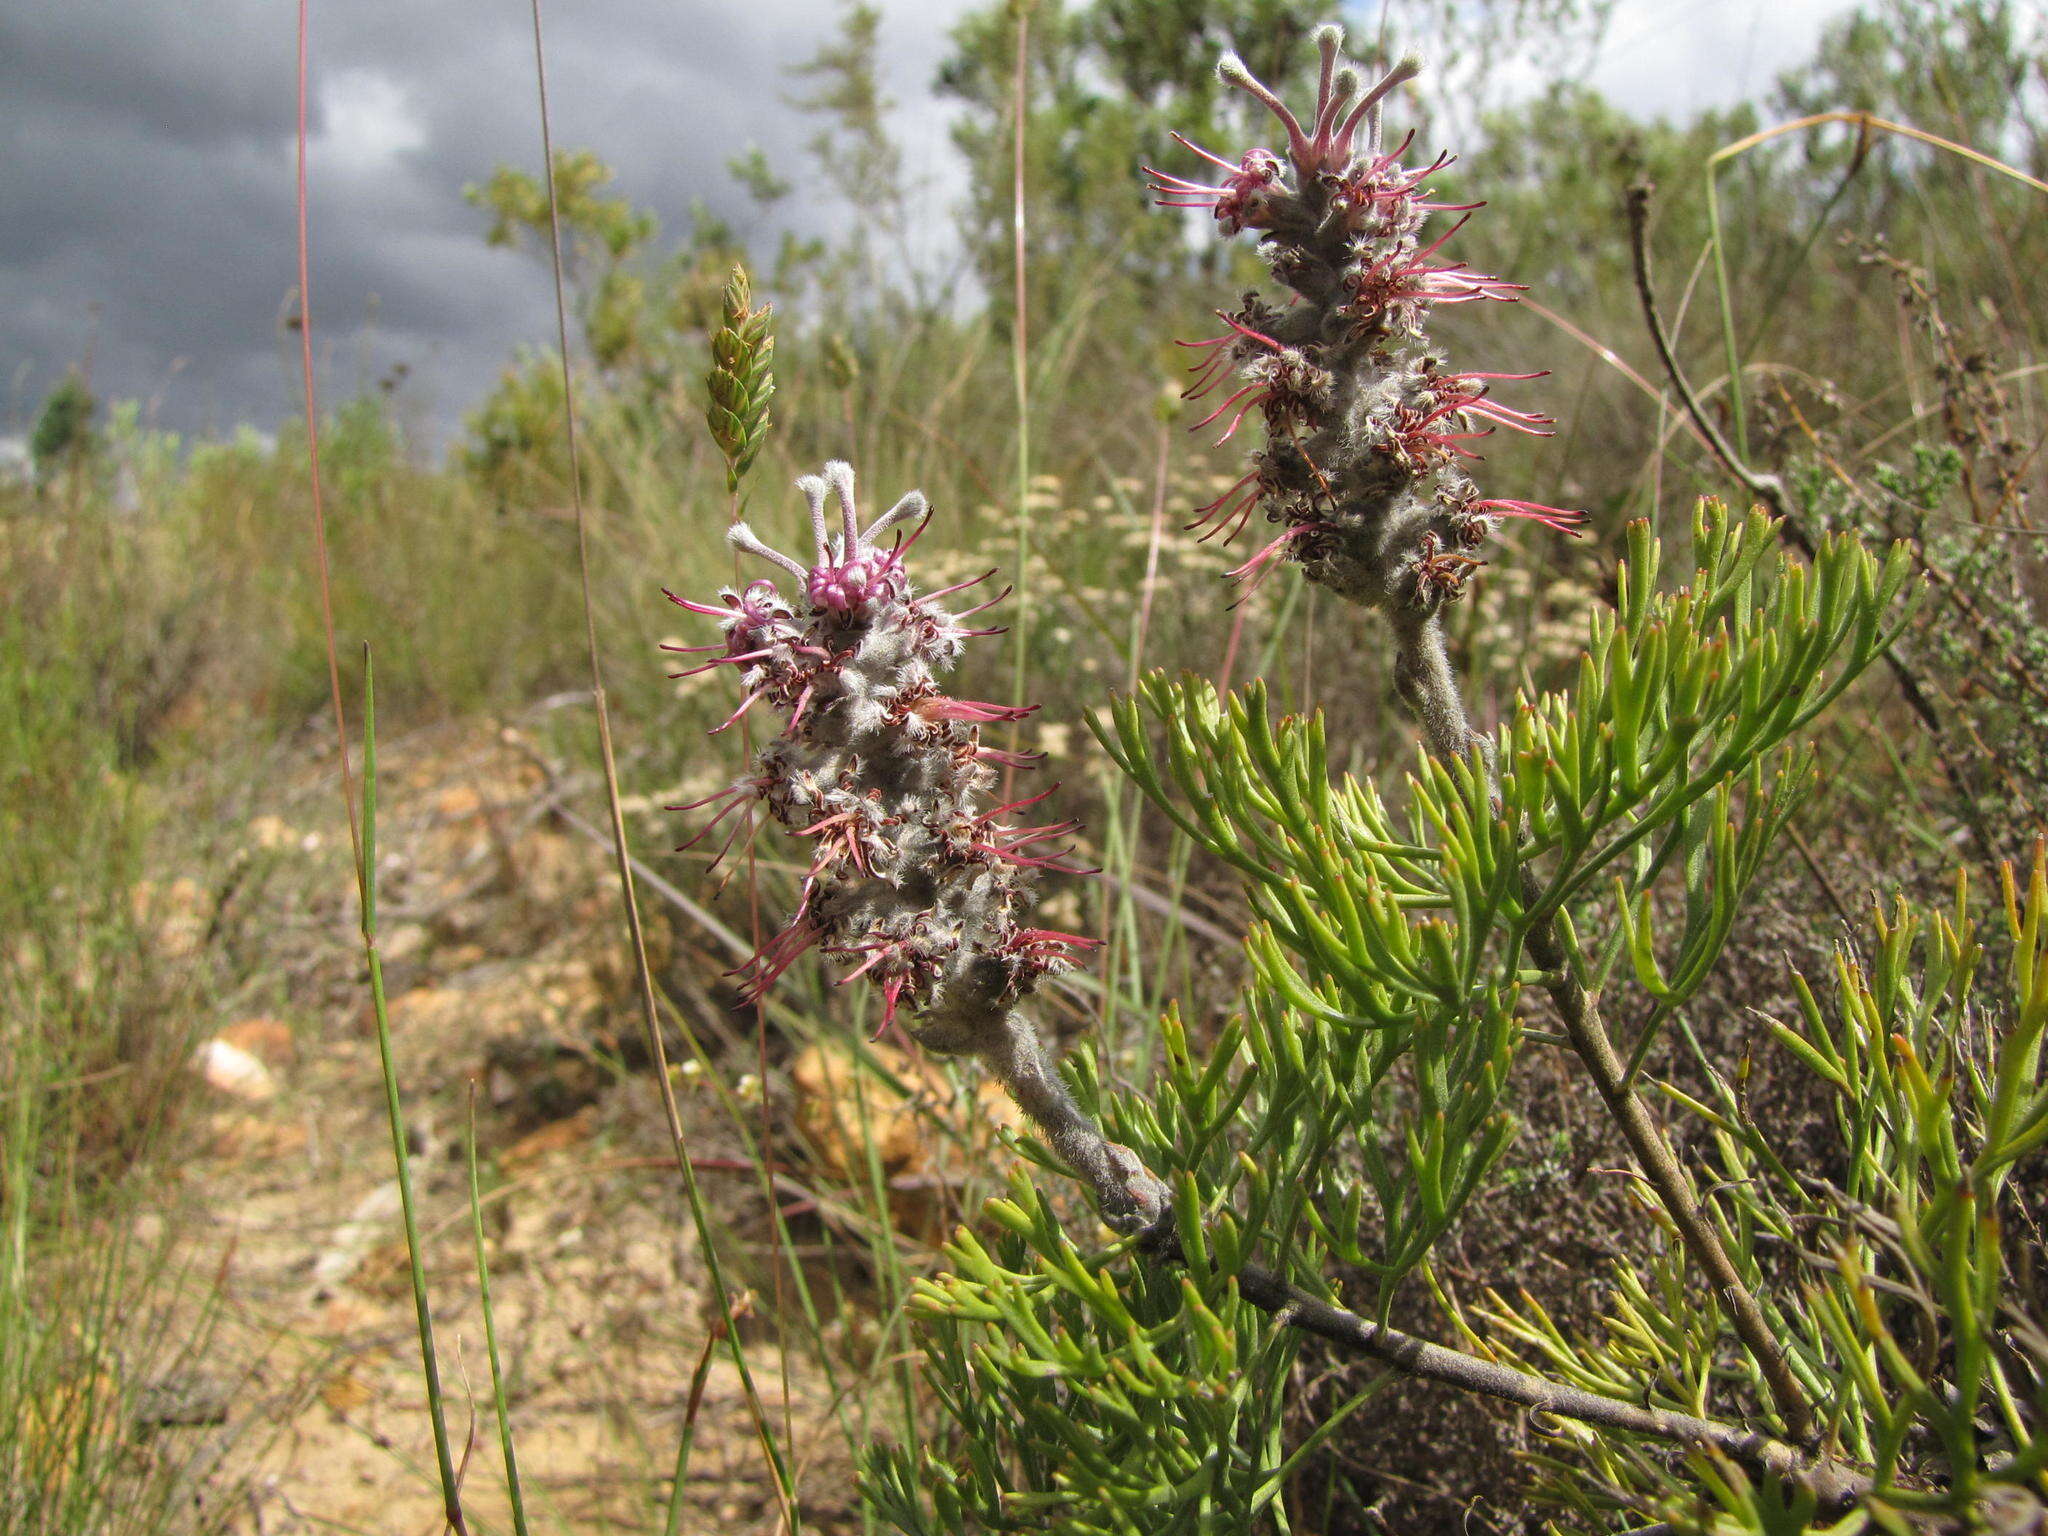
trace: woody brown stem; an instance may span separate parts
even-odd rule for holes
[[[1797,518],[1780,477],[1753,469],[1736,452],[1706,412],[1681,370],[1657,306],[1651,274],[1647,227],[1649,201],[1655,190],[1653,183],[1638,182],[1628,189],[1628,212],[1634,280],[1646,324],[1661,365],[1673,391],[1699,437],[1720,464],[1775,516],[1780,538],[1809,560],[1815,556],[1814,542]],[[1951,783],[1961,792],[1968,782],[1953,759],[1939,712],[1914,668],[1895,646],[1884,649],[1883,660],[1897,683],[1903,700],[1925,727]],[[1986,868],[1995,869],[1997,863],[1988,834],[1965,803],[1960,818]]]
[[[1261,1267],[1247,1264],[1237,1275],[1240,1296],[1288,1325],[1373,1357],[1407,1374],[1581,1422],[1718,1452],[1811,1493],[1825,1512],[1840,1513],[1871,1489],[1869,1476],[1839,1463],[1810,1457],[1796,1446],[1736,1425],[1606,1397],[1415,1337],[1318,1299]]]
[[[1554,920],[1547,916],[1532,927],[1525,942],[1537,967],[1559,978],[1546,987],[1563,1024],[1568,1041],[1586,1069],[1661,1205],[1674,1223],[1687,1250],[1727,1307],[1734,1331],[1755,1360],[1776,1409],[1793,1440],[1808,1441],[1814,1430],[1811,1408],[1755,1296],[1737,1270],[1710,1218],[1700,1205],[1691,1180],[1630,1083],[1627,1068],[1606,1032],[1595,999],[1578,980],[1574,958],[1560,941]],[[1525,879],[1525,899],[1534,900],[1533,882]]]

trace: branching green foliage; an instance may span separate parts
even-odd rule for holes
[[[1740,1348],[1684,1248],[1655,1253],[1632,1294],[1704,1363],[1690,1394],[1673,1396],[1624,1371],[1568,1368],[1552,1358],[1514,1381],[1488,1380],[1489,1362],[1383,1332],[1403,1291],[1510,1145],[1526,992],[1540,986],[1580,1029],[1603,987],[1624,985],[1623,955],[1652,1003],[1636,1052],[1690,999],[1719,956],[1748,887],[1813,771],[1802,733],[1878,656],[1904,622],[1905,553],[1878,557],[1847,535],[1823,543],[1811,567],[1782,554],[1770,519],[1703,506],[1695,527],[1693,579],[1677,592],[1658,592],[1659,545],[1636,526],[1615,611],[1595,616],[1576,689],[1521,703],[1483,751],[1418,761],[1398,810],[1373,784],[1331,774],[1319,718],[1271,719],[1261,689],[1224,701],[1203,681],[1150,678],[1099,734],[1121,767],[1186,835],[1241,871],[1257,920],[1246,942],[1253,975],[1239,1015],[1199,1063],[1176,1019],[1165,1020],[1166,1076],[1149,1095],[1101,1093],[1085,1058],[1077,1069],[1083,1102],[1101,1103],[1107,1130],[1176,1188],[1175,1226],[1126,1270],[1122,1250],[1088,1258],[1026,1188],[991,1212],[1010,1234],[992,1248],[964,1234],[949,1251],[955,1272],[922,1292],[937,1322],[933,1370],[968,1451],[878,1457],[872,1484],[906,1530],[1006,1529],[1026,1510],[1060,1532],[1242,1530],[1276,1524],[1288,1453],[1276,1437],[1291,1314],[1338,1298],[1331,1271],[1341,1264],[1369,1287],[1345,1325],[1399,1367],[1530,1403],[1552,1382],[1596,1393],[1590,1404],[1553,1406],[1604,1422],[1600,1444],[1627,1444],[1600,1415],[1653,1399],[1693,1418],[1652,1432],[1688,1445],[1708,1437],[1790,1477],[1810,1500],[1839,1502],[1862,1475],[1779,1439],[1794,1420],[1762,1359]],[[1721,1236],[1743,1284],[1763,1291],[1766,1273],[1748,1228]],[[1835,1408],[1820,1354],[1794,1359],[1805,1396]],[[1608,901],[1604,940],[1582,947],[1575,927]],[[1670,1453],[1652,1443],[1612,1454],[1663,1469]],[[1659,923],[1653,894],[1671,886],[1683,917]],[[918,1481],[940,1480],[935,1518],[915,1504]]]
[[[1010,1197],[987,1208],[1008,1231],[989,1245],[964,1231],[947,1250],[950,1273],[919,1286],[918,1309],[945,1320],[932,1336],[926,1375],[961,1435],[957,1455],[901,1451],[872,1459],[867,1492],[874,1508],[902,1530],[913,1532],[1024,1529],[1069,1533],[1236,1532],[1248,1512],[1267,1507],[1282,1487],[1284,1384],[1298,1347],[1290,1335],[1234,1295],[1227,1270],[1203,1256],[1185,1276],[1142,1267],[1122,1274],[1068,1239],[1046,1197],[1019,1174]]]
[[[1869,1517],[1893,1531],[1930,1518],[1952,1528],[2024,1529],[2041,1518],[2039,1477],[2048,1460],[2048,1337],[2023,1310],[2024,1245],[2039,1240],[2015,1215],[2009,1192],[2021,1161],[2048,1143],[2048,1086],[2041,1074],[2042,1035],[2048,1030],[2048,873],[2039,852],[2024,887],[2005,876],[2002,983],[1979,980],[1985,961],[1960,881],[1954,910],[1921,912],[1904,903],[1873,919],[1869,958],[1838,952],[1831,1006],[1798,978],[1799,1017],[1766,1022],[1772,1043],[1821,1090],[1837,1149],[1810,1168],[1755,1120],[1743,1089],[1748,1072],[1700,1063],[1713,1089],[1703,1100],[1666,1086],[1665,1097],[1708,1134],[1725,1203],[1724,1234],[1751,1270],[1781,1275],[1779,1321],[1792,1363],[1824,1403],[1829,1439],[1873,1477]],[[1707,1409],[1718,1394],[1718,1344],[1709,1300],[1686,1288],[1671,1248],[1640,1272],[1620,1264],[1611,1309],[1593,1338],[1568,1337],[1532,1300],[1494,1298],[1474,1319],[1536,1367],[1606,1394],[1650,1392],[1675,1405]],[[1688,1529],[1798,1529],[1818,1514],[1810,1498],[1790,1502],[1729,1462],[1701,1462],[1684,1474],[1640,1445],[1573,1426],[1562,1433],[1578,1457],[1545,1456],[1545,1489],[1592,1525],[1647,1508]]]
[[[1523,704],[1499,738],[1499,792],[1479,761],[1422,760],[1398,820],[1371,784],[1332,782],[1316,720],[1269,722],[1259,693],[1223,706],[1205,684],[1152,682],[1116,711],[1112,755],[1190,836],[1243,871],[1260,921],[1248,944],[1273,1019],[1272,1044],[1295,1041],[1330,1084],[1298,1106],[1341,1126],[1404,1125],[1400,1167],[1362,1148],[1379,1216],[1375,1253],[1356,1234],[1360,1191],[1334,1188],[1317,1221],[1346,1260],[1395,1282],[1421,1261],[1504,1146],[1509,1126],[1497,1111],[1518,1036],[1517,995],[1530,973],[1522,945],[1530,930],[1609,880],[1630,916],[1590,965],[1583,983],[1597,991],[1625,944],[1646,987],[1665,1009],[1684,1002],[1716,959],[1741,896],[1811,769],[1801,755],[1778,752],[1878,654],[1906,572],[1900,554],[1881,562],[1848,538],[1827,545],[1814,568],[1777,558],[1767,518],[1734,521],[1702,512],[1693,585],[1675,594],[1654,594],[1658,546],[1638,524],[1617,612],[1597,615],[1576,690]],[[1685,872],[1685,923],[1660,963],[1649,892],[1670,868]],[[1413,1098],[1399,1108],[1374,1096],[1394,1061],[1415,1060]],[[1147,715],[1166,728],[1162,746],[1150,744]]]

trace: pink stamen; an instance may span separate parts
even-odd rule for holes
[[[722,665],[742,665],[766,658],[773,654],[772,648],[764,648],[750,652],[716,658],[711,661],[676,672],[667,675],[672,679],[682,679],[702,674]]]
[[[1263,343],[1277,353],[1285,350],[1282,343],[1242,323],[1226,312],[1219,310],[1215,314],[1237,334]]]
[[[1206,160],[1228,172],[1235,174],[1240,170],[1240,166],[1218,156],[1200,147],[1177,131],[1170,131],[1171,137],[1201,158]]]
[[[893,1024],[901,993],[908,981],[908,977],[892,976],[883,982],[884,1010],[882,1020],[870,1040],[878,1040]]]
[[[691,612],[706,616],[722,619],[731,619],[737,611],[737,604],[723,607],[715,607],[699,603],[679,596],[664,586],[661,591],[672,603]]]
[[[996,574],[996,568],[992,568],[982,574],[927,594],[921,599],[921,603],[929,603],[937,599],[979,584]]]
[[[953,616],[956,620],[973,616],[995,606],[1003,601],[1014,591],[1014,587],[1006,585],[1001,591],[979,604],[961,611]],[[976,578],[977,581],[986,578]]]
[[[1240,601],[1249,596],[1276,566],[1282,554],[1293,541],[1308,533],[1331,528],[1331,524],[1324,522],[1314,522],[1291,527],[1240,566],[1224,574],[1230,579],[1243,580],[1248,576],[1253,578],[1240,597]]]
[[[977,744],[972,755],[978,760],[992,762],[1002,766],[1024,770],[1034,769],[1045,760],[1045,753],[1036,751],[1004,749]]]
[[[970,723],[998,723],[1022,720],[1038,709],[1039,705],[1009,706],[987,702],[955,699],[936,695],[917,703],[911,711],[928,722],[946,720]]]
[[[1243,386],[1227,398],[1209,415],[1189,428],[1190,432],[1198,431],[1215,421],[1240,400],[1256,392],[1270,390],[1270,386],[1258,381],[1254,381]],[[1218,441],[1218,445],[1228,440],[1238,422],[1234,420],[1229,430]],[[1258,403],[1255,399],[1245,407],[1247,411]],[[1237,420],[1241,420],[1245,412],[1241,411]]]
[[[1576,537],[1588,519],[1588,514],[1581,510],[1565,509],[1515,499],[1487,499],[1470,502],[1471,510],[1503,517],[1524,518]]]
[[[748,695],[734,712],[720,725],[711,729],[707,734],[719,734],[730,728],[742,718],[763,695],[765,690],[757,689]]]

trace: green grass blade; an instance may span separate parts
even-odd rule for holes
[[[364,749],[362,795],[362,860],[358,873],[362,902],[362,936],[369,973],[376,1036],[407,1245],[408,1263],[446,1522],[460,1536],[468,1536],[447,1428],[444,1395],[434,1338],[409,1153],[392,1044],[388,1010],[377,940],[376,883],[376,764],[373,663],[368,645],[364,648]]]
[[[480,1302],[502,1455],[505,1468],[510,1509],[516,1536],[528,1536],[528,1527],[495,1324],[490,1275],[481,1213],[475,1121],[475,1083],[471,1082],[467,1121],[466,1152],[470,1211],[480,1295]]]

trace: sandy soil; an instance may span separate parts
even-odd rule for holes
[[[625,976],[606,851],[549,812],[554,786],[528,742],[475,727],[393,744],[382,773],[382,941],[450,1423],[472,1530],[509,1529],[469,1221],[465,1124],[474,1093],[495,1306],[529,1511],[536,1531],[659,1531],[692,1372],[710,1347],[682,1530],[774,1530],[778,1516],[752,1417],[727,1352],[712,1346],[716,1309],[673,1161]],[[201,1494],[234,1503],[230,1529],[269,1536],[336,1531],[433,1533],[442,1519],[393,1164],[346,853],[331,790],[324,801],[295,794],[248,829],[266,870],[260,930],[281,985],[272,1007],[225,1018],[197,1070],[209,1077],[188,1117],[190,1150],[157,1213],[218,1282],[203,1357],[162,1390],[201,1402],[154,1431],[166,1446],[199,1436],[219,1450]],[[741,1335],[769,1414],[796,1454],[808,1527],[854,1528],[847,1403],[875,1386],[779,1341],[765,1192],[704,1072],[678,1068],[675,1078],[725,1259],[752,1310]],[[764,1119],[794,1174],[784,1209],[814,1211],[866,1156],[831,1097],[840,1078],[816,1057],[775,1072]],[[928,1239],[955,1209],[911,1118],[884,1127],[884,1161],[907,1190],[902,1218]],[[698,929],[656,917],[653,947],[661,964],[711,979],[700,999],[708,1010],[724,958]],[[877,1327],[856,1303],[828,1325],[856,1345]],[[705,1021],[751,1038],[751,1014]],[[787,1102],[793,1075],[809,1107]]]

